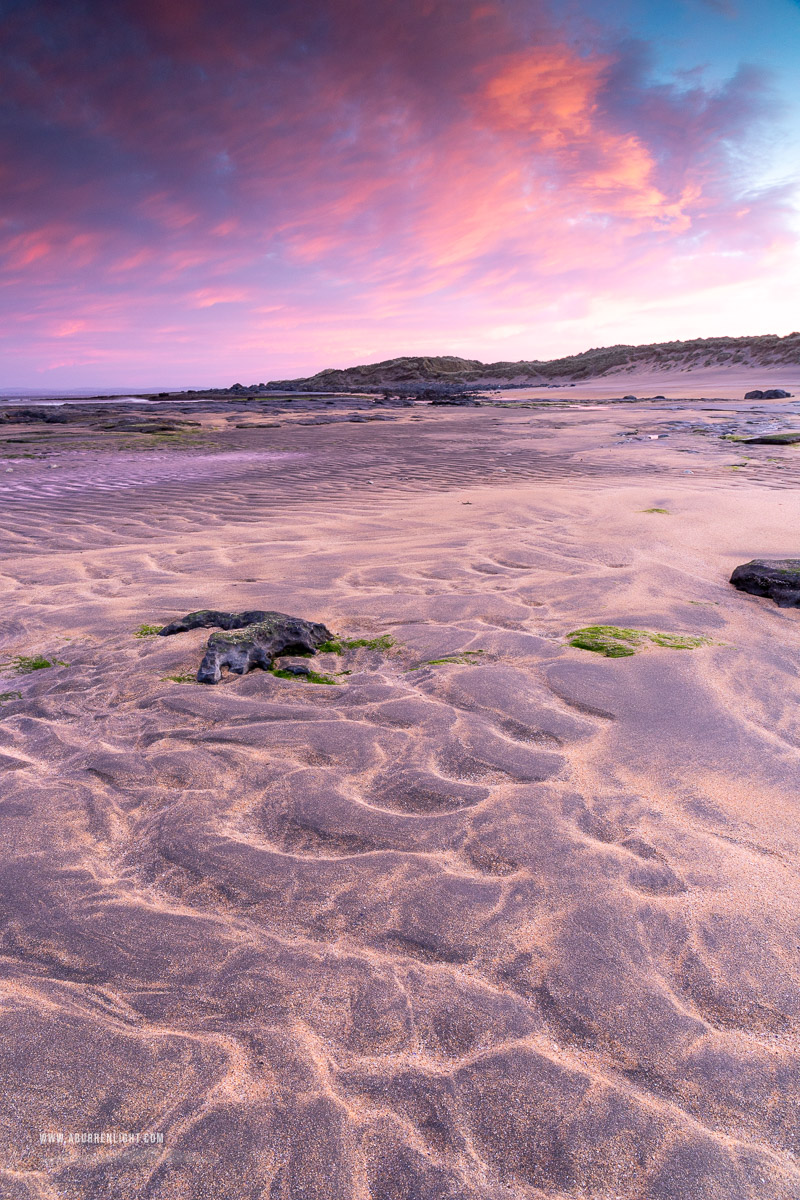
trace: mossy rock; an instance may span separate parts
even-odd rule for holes
[[[788,431],[786,432],[766,433],[758,436],[740,439],[748,444],[767,444],[788,445],[800,443],[800,431]]]
[[[208,640],[205,654],[197,675],[197,682],[213,684],[220,682],[222,668],[226,667],[234,673],[244,674],[256,667],[271,671],[275,657],[291,655],[313,655],[321,646],[334,640],[333,634],[323,625],[271,610],[252,610],[231,613],[214,610],[197,610],[166,625],[160,632],[160,636],[167,636],[196,628],[216,627],[224,631],[213,633]]]

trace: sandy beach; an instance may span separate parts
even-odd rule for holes
[[[358,403],[212,404],[173,435],[100,428],[105,417],[0,425],[0,492],[4,531],[0,752],[3,770],[1,1194],[16,1200],[795,1200],[800,1194],[800,994],[798,857],[800,613],[732,589],[732,568],[755,557],[798,556],[800,448],[730,440],[800,427],[800,399],[743,403],[739,384],[663,380],[613,382],[609,395],[665,393],[665,401],[608,403],[598,389],[546,404],[539,391],[477,407]],[[254,671],[210,687],[193,682],[210,630],[163,637],[135,634],[200,608],[273,609],[324,623],[338,638],[375,642],[314,659],[326,685]],[[687,650],[647,642],[632,657],[607,658],[568,645],[568,633],[597,624],[705,638]],[[19,670],[40,655],[53,666]]]

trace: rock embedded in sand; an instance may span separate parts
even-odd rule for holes
[[[244,674],[257,665],[268,671],[277,656],[314,654],[318,647],[333,640],[333,634],[323,625],[274,611],[256,610],[234,613],[211,610],[199,610],[168,624],[160,632],[160,636],[206,627],[217,627],[224,631],[212,634],[208,641],[205,654],[197,675],[197,682],[214,684],[219,682],[223,666],[238,674]]]
[[[784,432],[766,433],[750,438],[740,439],[746,444],[761,444],[790,445],[800,442],[800,431],[786,431]]]
[[[281,666],[281,672],[288,675],[308,677],[311,673],[311,669],[306,661],[302,658],[288,657],[282,659]]]
[[[755,559],[737,567],[731,575],[730,583],[738,589],[754,595],[770,598],[780,607],[800,606],[800,559]]]
[[[752,390],[744,395],[744,400],[768,400],[790,398],[791,394],[785,390],[776,388],[777,389],[757,390]]]

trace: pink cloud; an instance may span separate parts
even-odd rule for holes
[[[204,0],[132,0],[89,29],[87,11],[42,0],[19,10],[12,23],[15,53],[7,62],[7,93],[26,123],[4,152],[6,208],[0,243],[9,312],[5,328],[27,321],[26,344],[7,347],[22,363],[48,354],[49,339],[68,336],[129,369],[144,355],[162,356],[172,369],[219,370],[245,348],[260,378],[293,354],[301,371],[352,343],[397,353],[404,337],[444,349],[463,336],[518,339],[522,354],[550,353],[552,346],[522,344],[549,319],[553,337],[564,337],[560,321],[573,321],[577,344],[596,341],[586,323],[598,296],[637,312],[655,295],[681,296],[713,274],[731,286],[762,278],[796,248],[792,193],[742,179],[739,158],[753,124],[770,114],[760,76],[751,70],[716,88],[651,81],[642,49],[597,38],[589,45],[543,3],[449,0],[368,6],[365,0],[269,6],[233,0],[224,10]],[[177,367],[164,348],[165,332],[188,353]]]

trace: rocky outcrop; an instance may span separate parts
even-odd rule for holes
[[[752,390],[744,395],[744,400],[764,400],[783,399],[791,397],[791,393],[779,388],[774,389],[760,390]]]
[[[756,559],[737,567],[732,574],[730,581],[736,588],[754,595],[770,598],[780,607],[800,606],[800,559]]]
[[[265,620],[271,616],[283,616],[267,610],[249,610],[238,612],[227,612],[216,610],[197,610],[167,624],[160,631],[159,636],[167,636],[197,628],[219,628],[225,630],[236,630]]]
[[[327,369],[307,378],[269,382],[267,388],[285,391],[369,391],[388,386],[409,392],[431,384],[456,390],[468,387],[565,384],[637,369],[685,371],[710,367],[757,368],[761,370],[800,366],[800,331],[782,337],[774,335],[696,339],[643,345],[619,345],[592,349],[559,359],[508,361],[490,363],[451,356],[424,356],[396,358],[342,369]],[[773,389],[752,398],[779,399],[788,395],[780,389]],[[230,394],[238,394],[239,385],[234,385]]]
[[[219,683],[224,666],[236,674],[245,674],[255,666],[269,671],[275,658],[283,655],[314,654],[319,646],[333,639],[333,634],[323,625],[271,610],[252,610],[235,613],[212,610],[198,610],[168,624],[159,632],[162,637],[196,628],[217,628],[224,631],[211,634],[197,676],[197,682],[214,684]]]

